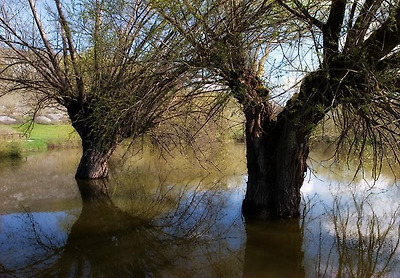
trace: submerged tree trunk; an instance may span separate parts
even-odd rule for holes
[[[93,179],[104,178],[108,176],[109,169],[108,166],[108,162],[116,146],[115,145],[105,149],[96,145],[96,142],[86,141],[85,143],[85,139],[82,139],[82,155],[75,177],[81,179]]]
[[[278,116],[274,117],[267,103],[259,103],[249,108],[244,110],[246,119],[246,138],[248,174],[247,189],[242,208],[243,215],[248,218],[291,218],[298,217],[301,198],[300,189],[303,183],[307,167],[307,160],[309,152],[309,139],[312,131],[328,110],[321,110],[317,104],[321,104],[320,100],[316,98],[306,101],[293,98]],[[310,95],[308,90],[322,89],[323,79],[314,76],[303,83],[301,94],[305,96]]]
[[[98,203],[102,205],[110,206],[112,203],[110,195],[110,192],[107,180],[92,180],[78,179],[76,180],[80,193],[80,194],[84,204],[91,203],[96,204]]]
[[[286,120],[266,124],[265,118],[259,125],[263,127],[262,131],[254,130],[253,122],[257,122],[251,118],[258,117],[255,113],[248,112],[246,115],[246,137],[248,178],[246,195],[243,204],[243,214],[247,217],[274,218],[291,218],[299,216],[300,192],[300,188],[304,180],[304,177],[307,166],[306,162],[309,150],[308,143],[308,135],[299,136],[295,126]]]
[[[109,172],[108,163],[110,158],[117,146],[117,141],[114,137],[104,138],[99,134],[99,130],[95,130],[94,124],[91,118],[91,114],[87,105],[83,106],[77,101],[73,101],[68,107],[68,113],[72,123],[72,125],[80,136],[82,143],[82,156],[74,178],[81,179],[93,179],[106,178]]]

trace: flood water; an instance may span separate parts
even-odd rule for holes
[[[322,153],[312,153],[310,161],[315,171],[308,173],[303,189],[302,215],[301,219],[278,221],[244,221],[241,215],[241,202],[245,194],[246,175],[244,146],[232,144],[213,154],[214,163],[199,164],[195,158],[163,158],[148,150],[133,157],[113,159],[111,175],[108,181],[77,182],[73,176],[80,157],[77,150],[64,150],[32,155],[20,161],[0,161],[0,277],[400,277],[399,222],[400,190],[392,174],[385,168],[377,183],[367,176],[353,178],[352,165],[327,162],[320,164]],[[103,191],[94,199],[90,193],[93,187],[103,187]]]

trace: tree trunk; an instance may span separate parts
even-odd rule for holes
[[[109,137],[101,137],[98,130],[94,128],[95,125],[88,101],[83,105],[78,101],[73,101],[67,106],[68,113],[72,123],[72,125],[80,136],[82,143],[82,156],[76,173],[75,178],[80,179],[92,179],[107,178],[109,170],[108,166],[108,162],[117,145],[117,141],[114,135],[109,135]]]
[[[301,199],[300,189],[303,183],[307,166],[307,160],[309,152],[309,139],[312,131],[332,107],[334,98],[332,88],[324,72],[314,72],[304,79],[299,93],[290,100],[276,118],[274,116],[267,102],[254,103],[244,110],[246,121],[246,137],[248,178],[246,195],[243,204],[242,209],[244,217],[269,218],[293,218],[299,216],[299,207]]]
[[[107,179],[86,180],[88,179],[77,179],[76,181],[84,204],[89,203],[94,203],[92,204],[100,203],[102,207],[104,205],[110,206],[108,205],[112,203],[109,188]]]
[[[299,216],[299,207],[301,198],[300,191],[304,178],[307,167],[306,161],[309,153],[308,141],[309,135],[300,131],[301,129],[288,120],[282,117],[277,121],[270,121],[266,112],[256,107],[245,111],[246,119],[246,136],[247,158],[248,174],[247,189],[242,209],[244,216],[250,218],[291,218]]]
[[[110,158],[116,147],[116,145],[106,148],[96,145],[96,142],[93,142],[87,139],[82,138],[82,155],[75,177],[79,179],[93,179],[104,178],[108,176],[109,169],[108,166],[108,162]]]

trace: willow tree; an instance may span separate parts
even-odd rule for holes
[[[268,81],[264,77],[264,65],[270,52],[276,43],[283,38],[280,31],[283,16],[273,1],[256,1],[242,0],[238,1],[217,0],[188,2],[168,1],[167,7],[165,1],[156,1],[160,8],[160,12],[186,40],[192,46],[192,66],[204,69],[211,74],[215,83],[226,88],[225,92],[237,100],[241,106],[245,117],[245,129],[248,176],[246,197],[243,203],[243,212],[245,216],[280,217],[291,217],[298,214],[298,203],[300,199],[299,188],[291,187],[287,184],[288,176],[291,171],[286,165],[292,160],[292,151],[288,149],[284,123],[278,124],[277,119],[278,110],[273,98],[272,92],[268,87]],[[305,164],[303,169],[299,169],[302,175],[305,169]],[[290,207],[294,201],[296,209]]]
[[[310,144],[310,136],[317,126],[328,114],[333,115],[340,133],[336,141],[338,150],[345,148],[346,153],[358,158],[362,167],[362,157],[366,149],[373,149],[374,175],[378,174],[383,158],[388,158],[390,152],[395,155],[390,157],[399,163],[398,151],[400,108],[399,82],[400,58],[400,1],[354,1],[350,0],[314,1],[279,1],[280,5],[290,12],[298,25],[308,29],[314,40],[316,54],[320,54],[318,68],[306,75],[297,94],[292,97],[278,117],[275,125],[282,127],[277,136],[287,143],[286,151],[278,150],[278,155],[289,158],[285,164],[289,169],[284,187],[296,191],[301,187]],[[294,202],[288,207],[294,213],[298,211],[298,199],[293,197]]]
[[[160,12],[186,40],[192,46],[193,64],[215,74],[215,79],[228,88],[228,92],[242,105],[246,123],[245,127],[248,175],[246,196],[243,202],[244,216],[268,218],[289,218],[298,216],[301,197],[300,191],[307,168],[311,134],[327,114],[335,112],[342,131],[338,141],[338,146],[346,146],[361,155],[367,143],[372,142],[375,149],[375,162],[380,162],[379,154],[384,154],[382,145],[397,150],[396,138],[398,134],[399,114],[398,87],[399,75],[400,11],[398,1],[347,1],[343,0],[321,1],[234,1],[216,0],[210,1],[179,2],[175,1],[156,1],[163,6]],[[320,61],[315,70],[305,76],[298,91],[287,102],[278,112],[272,98],[273,92],[261,75],[268,50],[272,42],[290,42],[281,49],[287,49],[297,41],[304,42],[303,38],[307,41],[313,40],[313,51]],[[343,143],[349,138],[353,138],[348,145]],[[304,50],[300,44],[298,54]],[[299,26],[297,33],[291,33]],[[289,34],[295,34],[292,40]]]
[[[176,36],[145,1],[99,0],[65,1],[55,0],[39,3],[37,7],[34,0],[28,0],[12,3],[8,2],[2,3],[0,21],[0,44],[6,54],[2,59],[3,67],[0,77],[9,91],[18,91],[39,96],[39,107],[50,101],[55,102],[66,108],[72,124],[82,140],[83,154],[76,173],[76,178],[99,178],[106,177],[108,173],[107,162],[118,144],[125,138],[139,136],[153,127],[159,120],[163,112],[171,108],[173,91],[182,84],[182,79],[187,67],[170,62],[180,48]]]

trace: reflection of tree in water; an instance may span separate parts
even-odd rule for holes
[[[315,264],[311,266],[319,277],[397,277],[400,273],[398,269],[399,259],[398,249],[400,241],[400,224],[398,216],[400,207],[394,207],[390,204],[381,204],[381,207],[376,206],[379,195],[370,190],[365,196],[362,192],[353,193],[348,199],[341,196],[333,196],[332,208],[326,207],[325,216],[316,218],[311,214],[305,217],[310,226],[311,222],[319,226],[319,233],[313,236],[306,235],[305,249],[318,245],[318,249],[312,257],[308,258],[308,263]]]
[[[299,224],[299,220],[294,219],[292,220],[278,220],[266,222],[261,220],[255,220],[247,221],[246,226],[247,241],[246,246],[244,268],[244,277],[305,277],[305,272],[302,264],[304,255],[302,249],[303,235],[302,230]]]
[[[345,161],[331,159],[333,152],[324,145],[318,145],[321,149],[312,154],[314,161],[310,159],[316,178],[311,178],[311,185],[315,193],[310,211],[306,216],[306,221],[308,228],[305,232],[304,250],[307,258],[305,267],[309,270],[315,271],[317,277],[400,277],[400,271],[398,267],[400,263],[399,243],[400,237],[400,223],[399,219],[400,205],[398,196],[400,192],[396,176],[399,171],[399,165],[384,165],[379,170],[379,177],[369,174],[373,169],[374,164],[372,160],[356,157],[349,158]]]
[[[352,204],[354,208],[344,205],[339,199],[335,199],[333,209],[330,216],[334,227],[335,240],[333,245],[338,254],[337,270],[338,276],[367,277],[375,276],[380,277],[390,274],[391,270],[396,270],[397,266],[393,269],[399,262],[396,254],[399,244],[400,223],[398,221],[398,207],[393,213],[380,216],[376,213],[370,204],[368,198],[359,200],[354,194]]]
[[[177,211],[172,213],[162,221],[152,219],[135,217],[115,206],[109,195],[107,182],[102,179],[92,181],[77,181],[81,193],[83,202],[81,214],[72,227],[66,243],[60,252],[54,249],[55,253],[60,254],[56,260],[53,259],[44,263],[36,261],[38,271],[31,276],[60,277],[125,277],[162,276],[185,277],[190,276],[194,270],[198,276],[201,271],[205,273],[213,273],[217,276],[227,276],[235,274],[240,268],[239,259],[240,248],[230,249],[223,245],[223,251],[216,255],[215,250],[221,248],[221,241],[228,241],[222,244],[229,245],[229,238],[218,238],[219,235],[229,237],[229,231],[236,220],[232,219],[231,224],[223,227],[215,224],[222,216],[218,216],[215,206],[206,208],[210,204],[208,199],[204,196],[198,197],[198,204],[190,200],[190,204],[198,208],[186,211],[183,207],[187,204],[179,205]],[[199,207],[208,211],[194,216],[194,211],[199,214]],[[231,268],[219,266],[221,260]],[[185,212],[186,216],[178,218],[179,212]],[[217,232],[216,228],[226,228]],[[24,275],[29,272],[23,271]]]
[[[114,205],[109,196],[107,185],[104,181],[98,180],[96,181],[78,181],[83,201],[82,213],[72,227],[63,254],[57,262],[50,270],[51,275],[66,277],[70,276],[85,277],[103,277],[118,276],[122,277],[128,275],[143,276],[147,273],[156,273],[159,267],[167,264],[171,257],[166,246],[161,246],[168,240],[151,240],[160,236],[159,231],[151,227],[149,223],[134,218]]]
[[[351,199],[336,199],[332,210],[326,210],[323,215],[307,214],[301,227],[298,220],[261,222],[249,219],[244,227],[240,214],[240,206],[234,206],[234,202],[226,187],[210,189],[189,186],[158,191],[154,188],[146,193],[147,186],[136,190],[124,201],[116,202],[114,192],[112,200],[108,192],[108,182],[100,181],[78,181],[83,201],[82,212],[70,230],[68,239],[56,241],[59,237],[46,234],[47,230],[40,227],[44,222],[35,224],[35,234],[38,240],[38,250],[28,263],[17,270],[8,268],[4,262],[0,262],[0,277],[11,277],[133,277],[149,276],[166,277],[290,277],[321,276],[364,277],[394,275],[398,274],[394,268],[398,263],[399,225],[396,206],[392,207],[394,214],[380,215],[371,198],[372,194],[360,200],[360,192]],[[146,206],[144,201],[150,193],[153,199]],[[36,218],[28,214],[28,219],[34,224]],[[136,191],[140,200],[133,200]],[[155,212],[150,210],[153,203]]]

